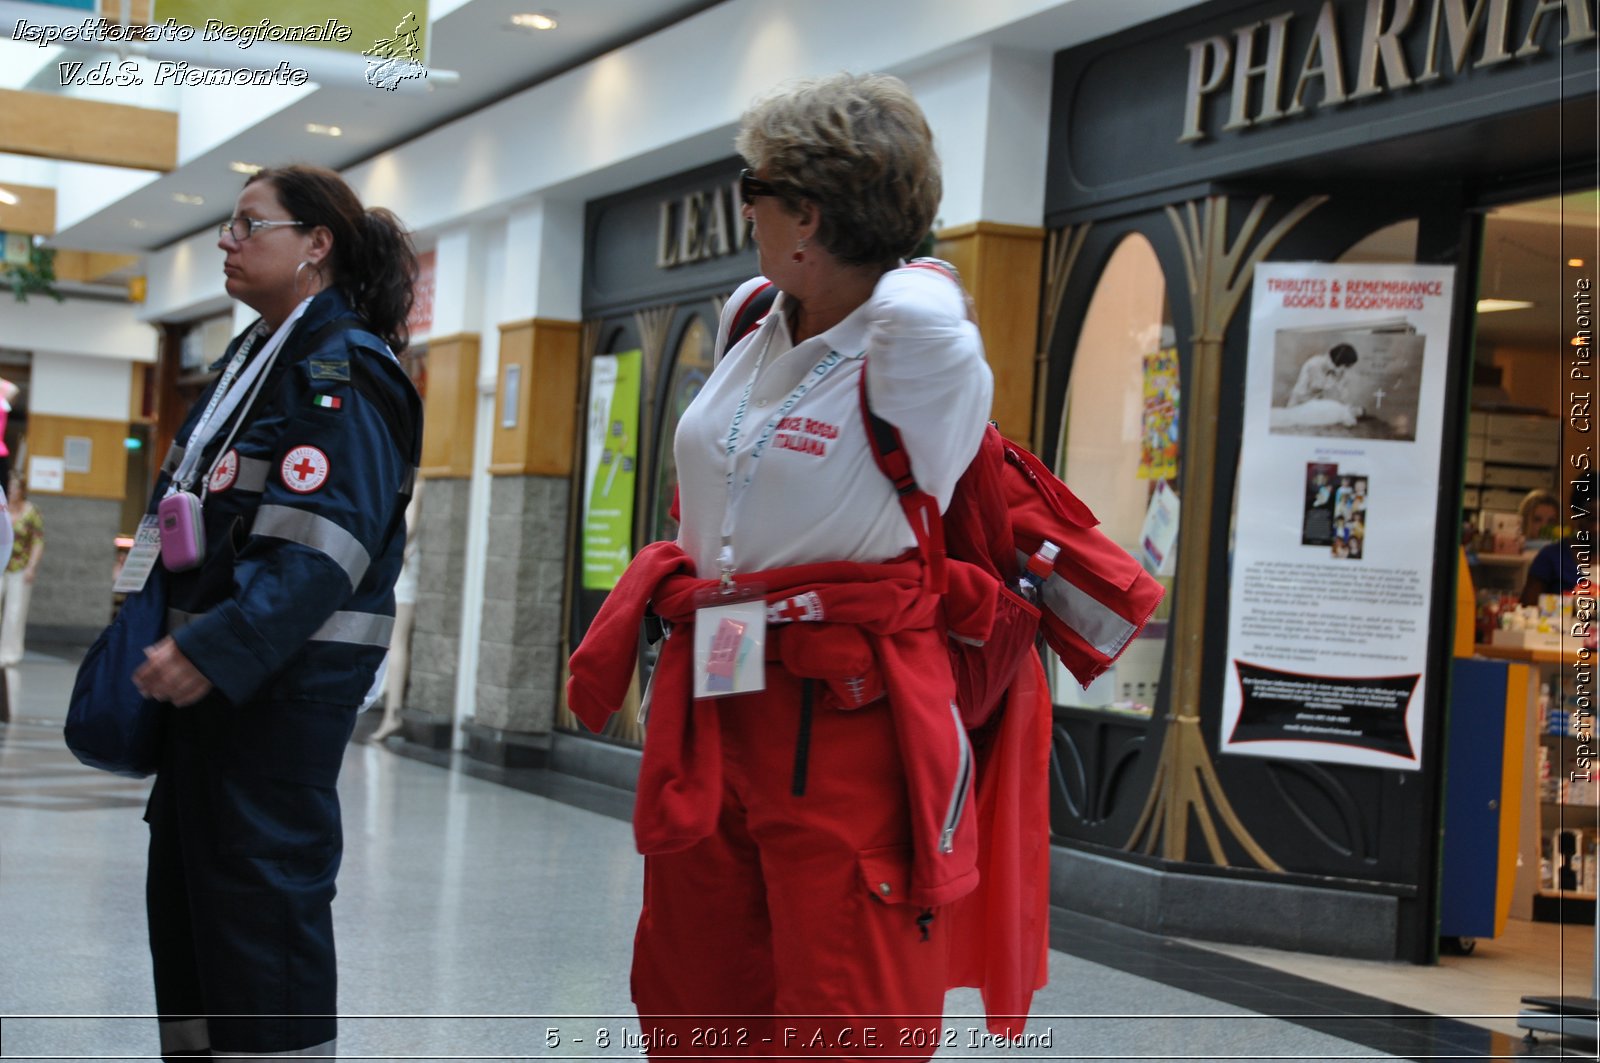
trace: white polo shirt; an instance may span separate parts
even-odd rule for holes
[[[976,326],[967,320],[964,294],[949,278],[929,269],[898,269],[885,274],[868,300],[827,332],[793,345],[781,293],[763,324],[728,351],[679,421],[675,442],[682,519],[678,539],[703,578],[716,576],[724,527],[730,529],[736,570],[741,572],[823,561],[885,562],[917,545],[893,488],[873,459],[860,406],[858,381],[865,365],[872,410],[899,430],[918,482],[946,509],[956,483],[976,452],[990,409],[994,385]],[[762,282],[758,278],[740,287],[725,305],[716,345],[724,346],[732,317]],[[802,386],[806,390],[781,417],[778,413]],[[732,456],[727,447],[736,416]]]

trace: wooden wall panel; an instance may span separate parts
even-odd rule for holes
[[[501,325],[500,372],[490,474],[568,476],[574,468],[574,444],[578,399],[581,322],[538,319]],[[509,394],[508,377],[514,366],[518,377],[515,396]],[[514,413],[514,425],[506,426],[507,413]]]
[[[16,184],[12,182],[0,182],[0,187],[18,199],[14,205],[0,201],[0,231],[50,236],[55,233],[56,205],[56,192],[54,188]]]
[[[974,300],[978,323],[996,383],[992,416],[1007,437],[1027,441],[1031,433],[1040,294],[1042,280],[1044,229],[979,222],[938,232],[935,253],[955,265]]]
[[[177,113],[166,111],[27,91],[0,89],[0,151],[23,155],[167,172],[177,167]]]
[[[89,438],[91,444],[90,469],[85,473],[66,472],[62,494],[66,496],[122,500],[127,492],[128,457],[125,444],[129,423],[38,413],[29,416],[26,450],[31,460],[38,457],[59,458],[64,456],[66,438],[71,437]]]
[[[425,416],[421,475],[432,478],[466,478],[471,476],[474,443],[480,339],[478,335],[465,333],[430,339],[428,346],[428,386],[424,402]]]

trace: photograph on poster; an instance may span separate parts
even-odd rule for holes
[[[1415,441],[1425,338],[1403,318],[1365,325],[1282,329],[1275,334],[1270,433],[1309,436],[1336,436]]]
[[[1367,481],[1366,476],[1342,470],[1334,492],[1332,557],[1343,559],[1360,559],[1362,555],[1366,523],[1366,495]]]
[[[1305,505],[1302,520],[1301,545],[1327,547],[1332,557],[1342,559],[1360,559],[1363,555],[1366,521],[1368,479],[1365,473],[1343,469],[1336,463],[1310,462],[1305,465]]]
[[[1306,465],[1306,500],[1302,525],[1301,545],[1332,547],[1334,487],[1338,471],[1338,464],[1313,462]]]

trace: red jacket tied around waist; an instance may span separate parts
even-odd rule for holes
[[[809,620],[770,628],[768,655],[796,675],[828,682],[842,711],[849,710],[851,689],[883,689],[894,717],[911,800],[913,851],[911,903],[932,907],[960,898],[976,885],[976,841],[971,815],[962,815],[971,795],[971,751],[956,709],[945,628],[985,638],[993,619],[994,581],[972,566],[953,563],[949,588],[942,599],[925,591],[920,561],[878,563],[830,562],[774,569],[738,577],[736,582],[760,582],[770,607],[797,598],[805,601]],[[690,560],[675,543],[659,542],[642,549],[607,599],[571,660],[568,705],[583,723],[597,733],[625,699],[636,661],[638,633],[648,604],[673,626],[652,676],[649,736],[643,751],[634,820],[638,850],[647,855],[678,851],[710,836],[716,824],[722,788],[721,748],[716,705],[692,699],[692,627],[697,596],[717,583],[694,577]]]

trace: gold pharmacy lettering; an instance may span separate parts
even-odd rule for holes
[[[1294,13],[1283,14],[1187,43],[1189,63],[1180,143],[1207,140],[1213,104],[1226,100],[1228,118],[1221,131],[1235,132],[1304,113],[1309,108],[1338,107],[1349,100],[1382,96],[1395,89],[1437,83],[1447,75],[1460,75],[1471,64],[1475,69],[1548,55],[1545,38],[1567,27],[1560,48],[1592,41],[1597,35],[1588,0],[1537,0],[1517,43],[1513,47],[1510,0],[1458,0],[1365,0],[1361,34],[1355,53],[1354,90],[1346,92],[1347,47],[1339,38],[1336,0],[1324,0],[1296,68],[1298,72],[1285,107],[1283,100],[1289,29]],[[1425,33],[1426,46],[1421,69],[1413,75],[1405,53],[1406,40]],[[1308,103],[1308,91],[1314,83],[1320,87],[1314,103]],[[1478,46],[1477,60],[1471,63],[1473,47]]]

